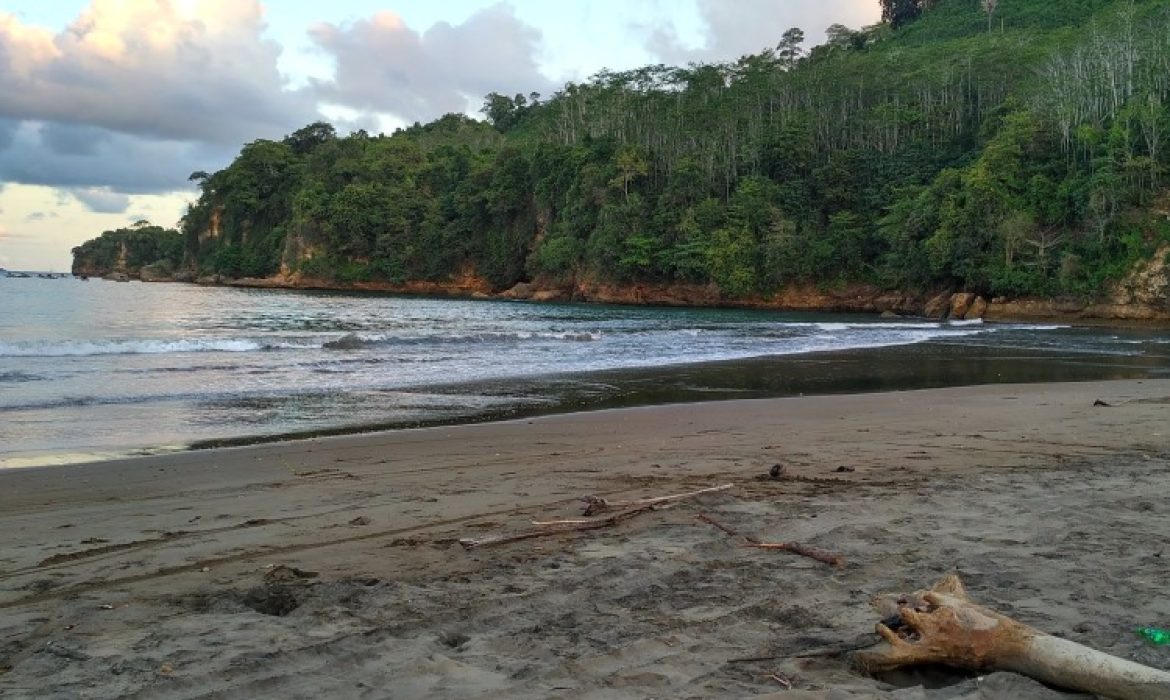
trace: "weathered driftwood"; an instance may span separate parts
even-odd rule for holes
[[[742,538],[745,542],[745,546],[759,549],[784,551],[813,559],[837,568],[844,567],[845,561],[843,557],[834,553],[793,542],[783,543],[766,543],[752,536],[744,534],[715,520],[706,514],[698,514],[697,519],[713,526],[731,536]]]
[[[579,531],[586,531],[614,526],[623,521],[640,514],[669,507],[679,501],[710,493],[727,490],[733,487],[733,483],[685,493],[667,496],[627,501],[610,501],[597,497],[586,497],[586,515],[596,512],[595,508],[599,508],[603,511],[620,507],[624,509],[606,516],[589,518],[545,521],[533,521],[534,529],[479,538],[466,538],[458,540],[465,549],[502,544],[536,538]]]
[[[1170,700],[1170,673],[1141,665],[1039,631],[972,602],[957,577],[949,575],[930,590],[900,597],[893,605],[894,614],[878,625],[877,630],[884,640],[878,646],[856,653],[855,659],[864,671],[875,673],[918,664],[941,664],[978,671],[1003,670],[1024,674],[1051,685],[1121,700]],[[884,614],[891,611],[882,609],[883,601],[874,604]]]
[[[728,490],[734,487],[734,484],[726,484],[719,486],[706,488],[695,491],[673,495],[627,501],[610,501],[604,498],[596,496],[585,496],[581,500],[586,504],[582,515],[589,516],[594,515],[612,510],[639,507],[649,505],[657,505],[691,498],[704,494]]]

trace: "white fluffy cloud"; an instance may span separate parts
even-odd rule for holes
[[[89,8],[59,33],[23,25],[14,15],[0,14],[0,115],[11,120],[85,125],[152,138],[238,144],[259,137],[280,136],[291,125],[307,123],[316,115],[310,95],[284,89],[276,64],[281,48],[263,37],[263,12],[257,0],[202,0],[187,4],[163,0],[95,0]]]
[[[552,83],[538,69],[535,58],[541,39],[540,32],[520,21],[508,6],[498,5],[477,12],[460,25],[441,22],[421,33],[406,26],[396,14],[383,11],[372,18],[340,26],[326,23],[316,24],[309,33],[316,44],[335,59],[337,73],[332,81],[314,81],[315,92],[323,101],[356,109],[393,114],[407,121],[430,120],[445,113],[477,108],[488,92],[512,93],[546,92]]]
[[[0,174],[0,181],[63,187],[96,213],[123,212],[128,206],[128,194],[172,191],[186,187],[190,171],[223,167],[243,143],[258,138],[276,138],[318,118],[313,97],[306,92],[287,90],[276,65],[282,47],[264,37],[263,10],[257,0],[95,0],[65,28],[56,32],[22,23],[15,15],[0,12]]]
[[[22,23],[14,14],[0,14],[0,181],[66,187],[97,212],[124,210],[126,193],[174,191],[186,187],[186,175],[195,170],[214,170],[226,164],[243,143],[259,138],[278,138],[326,114],[345,114],[342,125],[370,129],[477,109],[485,93],[544,91],[551,85],[535,66],[541,33],[517,19],[510,7],[498,5],[477,12],[461,24],[439,23],[420,33],[389,12],[343,25],[319,24],[307,29],[314,44],[335,63],[336,75],[330,80],[316,80],[292,90],[276,66],[282,47],[265,36],[264,9],[257,0],[94,0],[68,27],[56,32]]]
[[[659,28],[650,34],[647,44],[649,50],[667,63],[678,64],[690,62],[726,61],[776,45],[784,31],[793,27],[801,28],[812,43],[820,43],[828,26],[838,23],[855,28],[875,23],[880,20],[880,4],[874,0],[820,0],[813,2],[790,0],[696,0],[704,26],[706,42],[700,47],[686,46],[670,27]]]

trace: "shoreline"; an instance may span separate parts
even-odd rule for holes
[[[878,392],[992,385],[1153,378],[1170,373],[1160,356],[1130,356],[953,345],[929,342],[901,345],[745,358],[721,361],[484,380],[433,387],[417,387],[418,391],[443,395],[448,392],[514,398],[513,404],[458,414],[300,428],[272,432],[202,438],[179,444],[142,445],[0,455],[0,471],[95,463],[138,456],[150,456],[299,441],[323,437],[354,436],[441,427],[487,424],[555,415],[582,414],[613,409],[713,403],[731,399],[755,399],[864,394]]]
[[[792,679],[802,699],[891,698],[895,686],[921,684],[925,677],[877,680],[856,674],[841,657],[805,653],[866,638],[876,620],[865,602],[875,593],[920,588],[953,570],[963,575],[974,597],[1044,630],[1144,664],[1170,668],[1170,660],[1127,630],[1170,617],[1164,595],[1164,533],[1170,530],[1170,507],[1157,495],[1170,489],[1170,378],[1000,385],[627,408],[135,458],[94,464],[0,472],[0,596],[0,693],[16,698],[79,694],[100,697],[254,697],[294,693],[327,696],[597,698],[765,696],[778,690],[772,673]],[[591,493],[619,500],[679,493],[726,483],[735,487],[603,529],[463,552],[456,540],[519,531],[536,519],[579,517],[577,497]],[[781,553],[747,551],[695,518],[700,512],[769,541],[795,541],[840,554],[848,563],[840,569]],[[986,682],[1012,684],[1001,696],[1025,699],[1063,697],[1011,674],[994,674]],[[955,696],[953,688],[921,691],[927,700]],[[976,680],[950,675],[945,684],[978,688]],[[784,466],[781,480],[765,477],[773,464]]]
[[[985,299],[973,293],[942,291],[927,293],[883,290],[871,285],[852,283],[832,289],[804,283],[782,290],[772,297],[724,298],[709,286],[640,284],[620,286],[585,282],[566,285],[519,284],[510,289],[494,293],[486,292],[482,281],[461,279],[451,283],[363,283],[343,284],[320,279],[247,278],[217,282],[223,286],[314,291],[373,292],[486,300],[510,300],[536,303],[559,302],[645,306],[746,309],[787,312],[886,314],[925,320],[981,320],[997,323],[1053,322],[1091,327],[1170,328],[1170,309],[1139,302],[1107,301],[1064,301],[1056,299]]]
[[[317,292],[363,293],[489,301],[520,301],[534,303],[582,303],[632,306],[745,309],[784,312],[890,314],[909,319],[935,320],[981,320],[991,323],[1059,323],[1081,327],[1170,329],[1170,305],[1119,299],[1089,301],[1025,298],[1015,299],[997,298],[988,300],[973,293],[942,291],[924,293],[883,290],[871,285],[852,283],[834,289],[805,284],[786,289],[771,297],[725,298],[710,286],[643,284],[621,286],[585,282],[568,284],[521,283],[506,291],[494,291],[486,281],[472,276],[445,282],[415,281],[402,283],[368,282],[343,283],[324,279],[280,276],[268,278],[202,278],[198,280],[159,278],[122,280],[203,286]],[[110,282],[96,272],[88,277]]]

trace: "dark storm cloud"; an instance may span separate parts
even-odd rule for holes
[[[124,213],[129,208],[130,202],[128,195],[102,188],[91,187],[70,189],[70,193],[90,210],[97,213]]]
[[[42,126],[40,130],[40,140],[52,152],[63,155],[76,155],[80,156],[93,155],[99,151],[102,144],[110,138],[110,133],[104,129],[88,126],[81,126],[49,123]]]
[[[19,123],[14,120],[7,120],[0,117],[0,154],[11,145],[15,137],[16,132],[19,127]]]
[[[8,146],[0,152],[0,181],[76,189],[108,187],[122,193],[154,193],[190,188],[187,177],[192,171],[214,169],[230,161],[237,147],[195,142],[151,140],[91,127],[79,127],[25,123]],[[62,148],[62,143],[71,144],[84,135],[90,139],[87,147]]]

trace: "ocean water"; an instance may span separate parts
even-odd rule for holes
[[[680,400],[1011,381],[1159,375],[1167,370],[1170,347],[1164,334],[1077,329],[1045,324],[995,324],[743,311],[457,300],[74,280],[0,278],[0,467],[69,462],[287,435],[463,421],[536,412]]]

